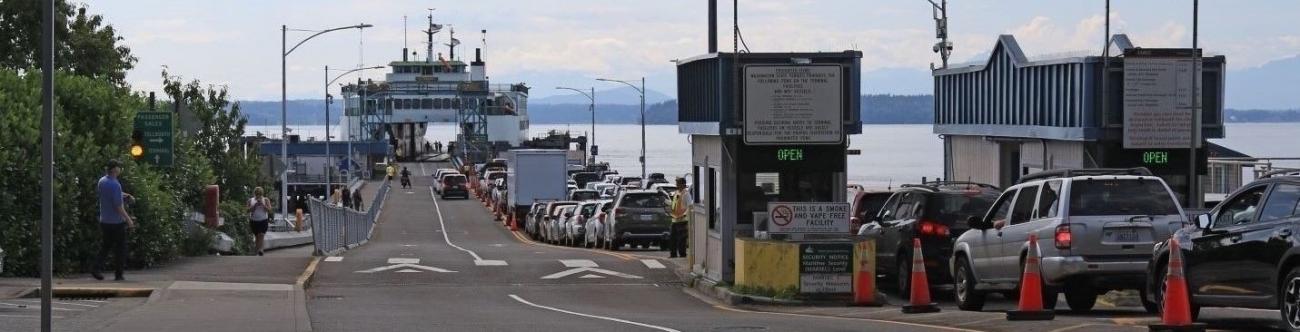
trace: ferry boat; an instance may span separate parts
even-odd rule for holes
[[[446,26],[434,23],[430,14],[426,33],[428,46],[422,58],[403,47],[401,60],[389,62],[384,81],[356,81],[341,87],[346,107],[339,124],[346,131],[342,140],[366,142],[380,141],[388,143],[398,161],[413,161],[431,157],[431,146],[425,138],[427,124],[433,122],[458,123],[456,144],[449,144],[453,157],[468,158],[471,163],[490,159],[496,152],[519,146],[527,139],[529,124],[527,110],[529,87],[522,83],[490,84],[481,48],[475,48],[472,62],[466,63],[455,52],[460,43],[453,29],[448,29],[447,54],[435,53],[434,38]]]

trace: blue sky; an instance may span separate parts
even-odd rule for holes
[[[102,14],[117,28],[140,61],[127,79],[137,90],[155,90],[160,84],[159,70],[166,65],[172,73],[228,86],[235,98],[243,100],[279,99],[280,24],[307,30],[366,23],[376,26],[364,31],[340,31],[316,37],[291,55],[288,62],[288,98],[322,98],[325,65],[337,68],[382,65],[401,56],[404,14],[409,18],[408,44],[424,55],[421,32],[428,8],[436,8],[434,21],[453,25],[462,44],[456,51],[468,61],[475,47],[483,47],[490,77],[497,83],[526,82],[534,87],[534,97],[556,94],[555,86],[614,88],[594,77],[634,79],[645,75],[649,88],[675,95],[675,74],[672,60],[706,52],[706,1],[697,0],[619,1],[612,0],[338,1],[253,1],[121,1],[85,0],[91,12]],[[935,42],[929,4],[923,0],[741,0],[740,25],[751,51],[864,51],[865,93],[927,93],[924,76],[914,75],[939,59],[929,48]],[[956,63],[980,57],[992,46],[998,34],[1014,33],[1030,55],[1080,51],[1100,52],[1105,1],[958,0],[950,4],[949,16]],[[1300,54],[1300,1],[1284,0],[1201,0],[1200,43],[1208,52],[1227,55],[1230,69],[1239,70]],[[1126,33],[1142,47],[1189,47],[1191,42],[1191,0],[1113,1],[1112,33]],[[720,49],[731,50],[731,1],[721,1]],[[310,34],[290,32],[290,44]],[[481,29],[488,30],[486,47],[479,42]],[[370,71],[364,77],[382,79],[382,71]],[[446,30],[435,37],[439,45],[447,40]]]

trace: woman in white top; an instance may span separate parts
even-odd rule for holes
[[[254,197],[249,200],[248,205],[249,217],[251,229],[255,237],[255,248],[258,256],[263,256],[264,236],[269,227],[270,212],[272,208],[271,200],[264,196],[264,190],[260,187],[256,187],[254,191]]]

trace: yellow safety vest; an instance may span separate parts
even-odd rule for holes
[[[679,192],[673,195],[671,203],[671,209],[670,214],[673,220],[672,223],[686,222],[688,215],[687,201],[686,203],[683,198],[684,194]]]

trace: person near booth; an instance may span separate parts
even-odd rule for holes
[[[668,249],[670,258],[686,257],[688,223],[690,216],[690,203],[686,180],[679,176],[676,180],[676,191],[672,196],[670,215],[672,219],[670,230]]]

